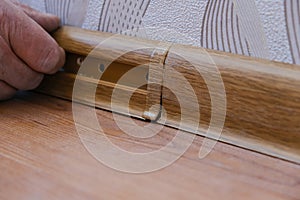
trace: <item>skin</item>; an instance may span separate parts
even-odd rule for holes
[[[60,26],[59,18],[53,15],[41,13],[21,4],[14,0],[1,0],[0,3],[0,100],[5,100],[13,97],[18,90],[30,90],[36,88],[41,82],[45,74],[52,74],[58,71],[63,65],[65,61],[65,54],[63,50],[47,32],[53,31]]]

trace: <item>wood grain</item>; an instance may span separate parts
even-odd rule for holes
[[[161,63],[165,58],[167,52],[163,51],[163,55],[157,54],[161,51],[155,51],[153,50],[162,49],[166,46],[171,46],[164,42],[158,41],[153,41],[140,38],[125,36],[121,35],[88,30],[72,27],[65,26],[63,27],[53,34],[53,36],[61,47],[65,49],[68,52],[73,53],[78,55],[95,57],[104,60],[108,61],[112,61],[133,66],[137,66],[142,65],[150,61],[154,64],[155,63]],[[116,55],[122,55],[116,60],[114,60]],[[99,48],[95,47],[99,46]]]
[[[159,42],[136,38],[84,30],[70,27],[64,27],[53,35],[60,45],[68,52],[75,54],[75,58],[69,59],[65,68],[66,72],[46,79],[39,90],[45,93],[71,100],[75,73],[90,78],[79,78],[81,83],[78,87],[83,91],[73,99],[90,105],[95,99],[90,82],[85,83],[88,79],[95,84],[99,83],[102,88],[97,91],[96,98],[96,106],[110,110],[111,98],[114,85],[122,89],[120,94],[127,94],[135,89],[139,89],[136,95],[132,98],[130,103],[131,115],[141,118],[155,120],[163,124],[202,135],[206,135],[210,122],[214,119],[222,123],[222,116],[216,112],[224,111],[225,122],[221,137],[221,140],[232,144],[294,162],[300,163],[300,71],[299,66],[241,56],[193,47]],[[111,64],[103,82],[98,82],[99,72],[98,68],[99,64],[112,59],[117,55],[121,55]],[[92,59],[91,63],[86,62],[87,66],[86,70],[78,71],[79,65],[74,67],[72,63],[82,56],[86,57],[88,53]],[[117,81],[129,70],[137,68],[142,65],[141,71],[128,78],[125,84],[118,85]],[[123,113],[127,108],[125,95],[121,95],[118,101],[118,107],[115,111]],[[212,96],[219,98],[223,92],[220,87],[224,84],[225,104],[218,100],[213,106]],[[142,87],[135,87],[141,78],[146,76],[150,79]],[[223,127],[214,127],[208,136],[219,140],[216,129]],[[182,109],[184,107],[187,114],[183,117]],[[182,100],[177,98],[176,94],[182,95]],[[100,42],[102,47],[94,49]],[[197,120],[200,113],[200,122]],[[161,105],[165,110],[160,110]],[[103,87],[102,83],[108,83]],[[217,78],[220,72],[220,79]],[[186,80],[190,84],[185,84]]]
[[[37,91],[71,100],[73,95],[73,87],[76,77],[71,74],[78,74],[82,77],[88,77],[98,84],[98,79],[106,84],[100,86],[97,91],[95,106],[102,108],[111,110],[111,98],[115,88],[107,87],[107,85],[120,85],[118,94],[122,96],[117,97],[117,106],[116,111],[120,113],[126,113],[127,107],[125,95],[137,89],[143,93],[143,95],[138,95],[130,99],[132,107],[130,112],[133,116],[150,120],[156,120],[160,113],[160,106],[154,105],[160,105],[163,64],[168,50],[171,44],[157,41],[148,41],[148,40],[91,31],[66,26],[57,31],[53,36],[59,44],[68,52],[67,61],[64,67],[66,74],[62,73],[53,76],[47,77]],[[82,92],[73,99],[83,103],[94,104],[95,99],[93,90],[94,86],[89,83],[85,84],[84,81],[78,81],[83,84],[77,87],[82,88]],[[117,82],[122,78],[122,83]]]
[[[172,91],[164,87],[162,99],[163,105],[168,117],[162,117],[163,124],[167,119],[167,124],[174,127],[186,127],[187,130],[192,129],[197,123],[197,109],[201,115],[198,134],[206,135],[212,115],[212,96],[221,95],[222,89],[216,78],[219,75],[212,69],[216,68],[220,73],[225,88],[226,102],[226,116],[224,128],[221,137],[222,140],[236,145],[285,159],[300,163],[300,69],[298,66],[238,56],[220,52],[205,50],[188,46],[174,45],[170,50],[166,61],[164,81],[166,85],[176,84],[174,87],[177,94],[181,94],[186,97],[186,87],[182,87],[187,79],[199,101],[192,101],[191,98],[187,98],[180,102],[186,110],[185,121],[181,120],[182,114],[178,100]],[[222,102],[218,101],[214,106],[218,109],[222,109]],[[174,75],[174,71],[179,72]]]
[[[203,141],[203,137],[198,137],[189,150],[176,162],[172,166],[154,173],[139,175],[123,174],[106,167],[94,159],[84,148],[76,132],[72,115],[72,107],[70,102],[47,96],[30,93],[23,93],[14,99],[0,104],[0,199],[11,199],[116,199],[212,199],[299,199],[300,193],[300,169],[299,165],[294,164],[239,148],[221,143],[217,144],[211,154],[203,160],[198,160],[198,151]],[[132,149],[139,152],[153,150],[158,148],[171,140],[176,130],[165,127],[160,134],[150,140],[140,141],[126,135],[116,127],[109,112],[98,110],[97,114],[108,137],[116,144],[125,149]],[[82,105],[81,109],[86,110],[86,106]],[[139,120],[135,122],[144,125]],[[124,116],[124,123],[128,118]]]
[[[53,76],[48,76],[46,80],[39,87],[37,91],[65,99],[70,100],[92,106],[94,106],[108,110],[114,110],[119,113],[127,114],[127,109],[129,106],[129,115],[139,118],[143,116],[146,109],[147,100],[146,98],[148,94],[147,90],[143,89],[137,89],[122,85],[117,85],[110,82],[100,80],[99,82],[95,79],[68,73],[61,72]],[[77,80],[78,91],[80,91],[80,95],[73,95],[73,88],[75,80]],[[112,97],[114,91],[118,90],[117,96],[114,97],[114,102],[116,106],[112,107],[111,105]],[[129,94],[131,98],[128,105],[124,100]],[[54,83],[49,86],[48,82]]]

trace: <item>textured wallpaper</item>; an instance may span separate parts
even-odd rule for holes
[[[90,0],[21,0],[22,2],[42,11],[53,13],[61,17],[62,23],[81,27],[89,29],[115,33],[119,33],[152,39],[162,40],[193,45],[238,54],[275,60],[277,61],[300,64],[300,5],[299,0],[183,0]]]

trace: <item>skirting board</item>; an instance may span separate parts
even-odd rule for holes
[[[153,120],[159,123],[216,139],[242,147],[294,162],[300,163],[300,70],[299,66],[236,55],[189,46],[181,45],[92,31],[71,27],[63,27],[52,35],[68,54],[64,70],[55,75],[47,76],[37,91],[62,98],[79,102],[147,120]],[[114,100],[116,106],[112,110],[111,106],[112,98],[116,89],[118,94]],[[75,79],[77,89],[83,92],[73,94]],[[130,74],[124,80],[120,81],[126,73]],[[217,132],[221,130],[220,139]]]

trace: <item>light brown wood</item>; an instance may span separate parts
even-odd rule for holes
[[[188,80],[199,101],[192,101],[191,97],[187,97],[182,103],[187,111],[186,120],[182,122],[181,117],[180,105],[174,94],[168,88],[164,88],[163,92],[162,101],[168,117],[162,117],[161,121],[173,127],[178,127],[181,122],[187,131],[197,124],[197,108],[201,116],[198,133],[205,136],[212,116],[212,96],[221,95],[220,85],[216,77],[218,74],[212,70],[215,66],[219,71],[225,86],[226,98],[226,118],[224,128],[221,136],[221,140],[232,144],[296,162],[300,164],[300,66],[292,65],[264,60],[256,59],[196,48],[189,46],[173,45],[166,60],[164,81],[166,85],[173,84],[177,93],[182,94],[186,97],[186,89],[183,85],[184,81]],[[222,109],[220,101],[214,106],[218,109]],[[211,88],[216,89],[209,92],[208,87],[209,83]],[[174,75],[173,71],[180,72]]]
[[[19,199],[123,199],[204,199],[216,200],[223,199],[299,199],[300,193],[300,169],[298,165],[222,143],[218,143],[209,156],[202,160],[198,160],[199,149],[203,141],[203,137],[198,137],[188,151],[176,162],[172,166],[154,173],[138,175],[132,175],[118,172],[106,167],[94,159],[83,146],[76,132],[72,115],[72,107],[70,102],[47,96],[31,93],[23,93],[14,99],[0,104],[0,198],[4,200]],[[176,130],[166,127],[155,137],[147,140],[139,140],[130,137],[117,128],[110,113],[98,109],[97,114],[108,137],[116,144],[122,148],[137,152],[146,152],[154,150],[164,145],[173,138]],[[144,125],[146,123],[135,120],[137,124]],[[88,108],[82,104],[81,108],[83,111]],[[124,116],[123,121],[127,122],[128,118]]]
[[[136,38],[85,30],[78,28],[65,26],[53,34],[59,45],[65,49],[67,53],[67,61],[64,67],[65,73],[46,77],[44,81],[37,91],[62,98],[75,100],[82,103],[92,104],[98,107],[111,110],[110,104],[114,86],[120,85],[116,103],[117,105],[116,112],[127,114],[127,105],[124,101],[126,94],[138,89],[137,93],[141,94],[130,99],[131,108],[130,114],[136,117],[151,120],[156,120],[160,113],[160,107],[154,105],[160,105],[161,97],[161,89],[163,65],[169,48],[171,44],[157,41],[150,41],[143,39],[136,39]],[[73,97],[73,85],[77,77],[71,74],[77,74],[81,75],[78,87],[83,89],[82,94]],[[84,83],[85,79],[97,83],[100,78],[99,87],[97,90],[96,103],[92,91],[96,84]],[[123,79],[122,83],[117,83],[121,77]],[[123,78],[126,73],[130,71],[130,74]],[[87,86],[86,90],[83,86]],[[85,76],[91,79],[86,79]]]
[[[167,52],[165,52],[164,47],[167,46],[166,43],[158,41],[150,41],[145,39],[132,37],[121,35],[114,34],[88,30],[72,27],[65,26],[63,27],[53,34],[53,36],[61,47],[62,47],[68,52],[79,55],[85,56],[89,54],[99,59],[103,60],[110,61],[115,59],[115,55],[122,55],[114,62],[116,62],[133,66],[137,66],[145,64],[149,64],[150,59],[152,63],[160,63],[164,61]],[[162,49],[162,51],[153,51],[157,49]],[[101,48],[95,48],[100,45]]]
[[[130,101],[130,115],[141,118],[155,120],[162,124],[199,134],[205,135],[212,118],[217,110],[225,112],[225,124],[220,139],[225,142],[294,162],[300,163],[300,66],[257,59],[188,46],[164,43],[129,37],[85,30],[69,27],[65,27],[54,34],[55,39],[68,52],[72,53],[65,67],[65,72],[46,79],[39,90],[45,93],[71,100],[75,75],[71,75],[79,72],[82,92],[73,99],[82,103],[93,104],[94,98],[91,87],[98,83],[99,87],[96,96],[96,106],[110,110],[111,96],[114,86],[121,88],[121,94],[126,94],[138,88],[137,93]],[[101,81],[97,81],[99,64],[122,54],[112,63]],[[129,78],[124,85],[118,86],[117,82],[128,70],[135,69],[139,65],[143,66],[139,72]],[[101,42],[101,48],[97,48],[90,55],[90,59],[86,62],[87,70],[79,71],[78,59],[84,57],[94,49]],[[216,110],[212,110],[212,97],[220,97],[223,91],[218,87],[224,83],[225,99],[225,108],[221,101],[217,101],[214,106]],[[117,112],[124,114],[127,108],[125,95],[121,95],[118,101]],[[184,97],[180,104],[186,109],[185,121],[183,121],[179,103],[174,92]],[[134,87],[146,76],[150,77],[146,85],[140,88]],[[217,134],[212,133],[207,136],[219,139]],[[153,110],[153,105],[160,105],[166,110],[161,110],[156,106]],[[217,121],[222,122],[222,118],[217,114]],[[174,91],[162,86],[172,86]],[[190,88],[184,83],[185,79],[190,84]],[[195,93],[197,97],[193,99],[191,93]],[[200,113],[200,124],[197,119]],[[218,72],[220,72],[220,79],[218,79]]]
[[[121,85],[117,85],[107,81],[98,81],[95,79],[83,76],[77,76],[71,73],[60,72],[53,76],[48,76],[46,81],[38,88],[38,91],[45,92],[48,94],[58,97],[74,101],[104,109],[111,110],[113,109],[111,106],[111,98],[114,90],[120,91],[117,96],[115,102],[117,106],[113,107],[120,113],[127,114],[126,110],[129,106],[129,115],[139,118],[143,116],[146,109],[146,98],[148,94],[147,90],[143,89],[135,89],[127,86]],[[77,86],[80,91],[80,95],[73,95],[73,87],[76,77],[77,79]],[[123,97],[131,94],[133,94],[129,105],[123,101],[126,97]],[[55,84],[50,85],[46,83],[46,82],[51,82]],[[97,90],[94,92],[95,88]]]

